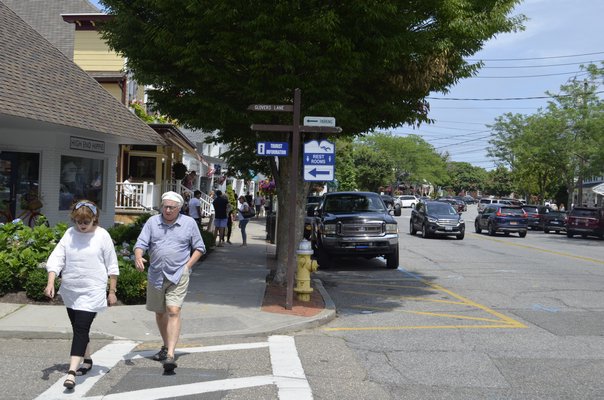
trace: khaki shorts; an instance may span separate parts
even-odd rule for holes
[[[173,283],[164,277],[164,281],[161,289],[156,288],[148,282],[147,287],[147,294],[146,309],[153,312],[160,313],[166,312],[166,306],[171,306],[182,307],[186,295],[189,282],[190,270],[188,267],[184,267],[185,269],[182,274],[178,284]]]

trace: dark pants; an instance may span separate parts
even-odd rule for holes
[[[87,346],[89,342],[89,334],[92,323],[96,315],[96,312],[91,312],[67,308],[67,312],[72,325],[73,337],[70,355],[83,357]]]
[[[231,214],[229,214],[227,218],[227,230],[226,235],[227,241],[230,241],[230,239],[232,231],[232,226],[233,224]]]

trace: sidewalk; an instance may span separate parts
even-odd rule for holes
[[[181,335],[182,340],[222,336],[248,336],[272,333],[284,333],[320,325],[329,321],[335,317],[335,306],[318,280],[313,280],[313,285],[322,297],[325,305],[321,312],[304,312],[305,305],[290,311],[281,308],[280,312],[263,311],[262,307],[270,265],[274,264],[275,245],[267,244],[264,218],[250,221],[247,226],[248,247],[240,247],[241,235],[235,223],[233,227],[232,244],[218,247],[201,262],[195,265],[182,313],[183,321]],[[71,338],[71,328],[64,305],[31,305],[0,303],[0,338]],[[127,306],[123,305],[109,308],[98,315],[92,325],[91,338],[129,339],[139,341],[161,341],[155,321],[155,314],[146,310],[144,305]],[[276,311],[274,295],[271,300],[274,305],[263,309]]]

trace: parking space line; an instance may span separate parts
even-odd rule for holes
[[[401,299],[408,300],[424,302],[442,303],[447,304],[461,305],[465,305],[467,303],[456,301],[436,299],[432,299],[414,296],[405,296],[385,294],[378,293],[366,292],[352,291],[342,290],[341,293],[360,295],[364,296],[381,297]]]
[[[455,319],[482,322],[486,324],[468,325],[439,325],[395,326],[348,327],[323,328],[327,331],[351,331],[390,330],[437,329],[506,329],[527,328],[526,325],[490,308],[455,293],[437,284],[427,281],[399,266],[399,271],[411,277],[414,282],[420,283],[424,286],[414,286],[386,284],[358,281],[343,281],[343,283],[356,284],[375,287],[414,289],[422,288],[442,293],[455,300],[445,300],[414,296],[404,296],[372,292],[341,290],[341,293],[376,297],[393,298],[403,300],[411,300],[432,303],[441,303],[465,306],[480,310],[494,317],[490,318],[476,317],[437,312],[406,310],[376,307],[364,305],[354,305],[350,308],[373,310],[385,310],[411,314],[431,316],[441,318]]]
[[[351,306],[351,308],[367,310],[387,311],[391,311],[419,315],[425,315],[442,317],[455,319],[459,319],[480,321],[487,322],[499,323],[502,321],[498,319],[493,319],[476,317],[472,317],[460,315],[444,313],[425,312],[421,311],[401,310],[393,310],[388,308],[382,307],[378,307],[368,306],[370,307],[362,306]]]
[[[481,234],[473,233],[474,236],[485,240],[488,240],[508,245],[542,252],[580,260],[585,261],[592,262],[604,265],[604,260],[600,260],[589,257],[580,256],[568,253],[551,250],[529,245],[522,244],[499,239],[482,235]]]

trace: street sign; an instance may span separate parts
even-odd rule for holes
[[[247,109],[253,111],[265,111],[288,112],[292,112],[293,110],[293,105],[282,105],[260,104],[253,104],[247,107]]]
[[[283,157],[289,155],[289,142],[257,142],[256,154],[260,156],[272,156]]]
[[[305,181],[334,181],[335,156],[335,144],[326,140],[319,142],[316,140],[312,140],[312,141],[304,143],[303,166],[303,175]]]
[[[309,116],[305,116],[303,120],[304,127],[305,126],[319,126],[334,127],[336,126],[336,122],[334,117],[321,117]]]

